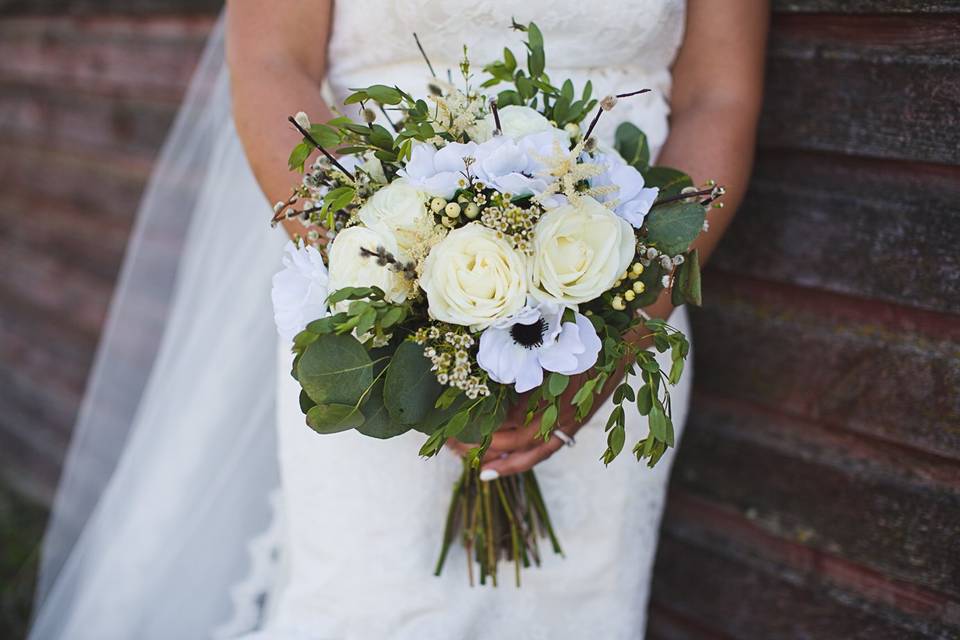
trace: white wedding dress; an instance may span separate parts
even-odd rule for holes
[[[244,637],[248,640],[368,640],[635,639],[643,636],[652,567],[673,452],[651,471],[626,452],[606,469],[600,461],[608,406],[578,433],[576,447],[564,448],[536,469],[566,557],[545,554],[543,566],[525,570],[519,591],[505,578],[499,588],[468,587],[464,552],[454,546],[441,578],[432,575],[449,494],[461,464],[449,453],[424,462],[416,454],[424,436],[414,432],[383,442],[349,432],[321,437],[306,427],[297,403],[298,387],[290,376],[287,345],[277,345],[269,304],[269,278],[280,266],[283,235],[267,226],[270,211],[246,162],[231,119],[221,20],[213,33],[142,203],[77,423],[46,536],[30,640],[191,640]],[[684,0],[612,0],[608,2],[472,0],[343,0],[334,6],[327,93],[335,105],[353,88],[383,82],[423,95],[429,74],[410,34],[417,32],[437,72],[457,76],[464,42],[476,71],[508,45],[523,61],[523,35],[509,30],[510,20],[538,22],[546,41],[547,70],[556,82],[569,77],[578,88],[591,79],[596,97],[650,87],[651,93],[623,100],[601,119],[596,135],[608,145],[618,122],[630,120],[646,131],[654,155],[667,138],[671,65],[683,36]],[[691,371],[671,393],[678,436],[688,411]],[[629,444],[645,435],[645,419],[628,410]],[[681,310],[671,320],[688,333],[686,313]]]
[[[440,578],[432,576],[451,487],[462,467],[451,453],[425,462],[416,455],[425,436],[414,431],[388,441],[370,439],[352,431],[321,437],[306,427],[297,401],[299,388],[290,375],[288,345],[280,345],[278,411],[279,449],[282,489],[284,582],[264,630],[253,637],[273,640],[474,639],[635,639],[643,636],[652,567],[673,453],[668,454],[652,471],[626,452],[606,469],[598,459],[606,444],[603,425],[611,407],[600,407],[593,420],[579,431],[576,447],[563,449],[536,469],[566,556],[546,555],[543,566],[525,571],[519,591],[507,574],[499,588],[469,587],[464,550],[455,547]],[[521,22],[535,20],[545,35],[548,71],[555,82],[570,77],[578,87],[590,78],[597,96],[651,87],[652,94],[623,101],[599,123],[600,140],[609,143],[617,124],[628,119],[647,131],[654,154],[667,137],[670,66],[682,36],[685,6],[678,0],[622,0],[601,3],[529,1],[521,5],[499,0],[460,0],[452,2],[352,0],[335,5],[328,85],[338,105],[352,88],[381,82],[423,93],[429,75],[410,34],[416,30],[435,68],[454,70],[464,42],[476,67],[497,57],[504,44],[522,53],[521,35],[507,29],[511,15]],[[675,423],[682,428],[688,408],[691,371],[672,392]],[[628,411],[628,433],[632,443],[646,431],[645,418]],[[685,312],[679,312],[671,321],[689,335]]]

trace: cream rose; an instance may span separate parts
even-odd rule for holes
[[[498,109],[502,135],[512,139],[517,140],[528,135],[548,131],[552,131],[559,140],[569,143],[569,135],[566,131],[554,127],[547,118],[537,111],[529,107],[517,105],[511,105]],[[492,139],[495,128],[495,121],[492,112],[476,123],[468,132],[472,140],[479,143]]]
[[[524,257],[494,231],[476,222],[452,231],[432,249],[424,262],[420,284],[427,295],[430,315],[437,320],[471,327],[478,331],[500,318],[510,315],[524,307],[527,291],[527,271]]]
[[[396,245],[390,237],[385,237],[373,230],[362,226],[353,226],[345,229],[338,233],[333,241],[328,254],[329,266],[328,290],[332,293],[346,287],[362,287],[377,286],[385,292],[387,300],[398,303],[405,300],[410,286],[405,276],[388,266],[378,264],[377,258],[362,255],[361,249],[375,252],[381,247],[394,254],[398,254]],[[344,311],[350,302],[342,302],[336,305],[335,311]]]
[[[409,255],[423,233],[428,230],[431,224],[426,205],[427,196],[424,192],[403,181],[396,181],[378,190],[359,210],[358,217],[364,225],[385,237],[393,237],[397,247],[403,254]]]
[[[552,301],[568,304],[578,304],[594,299],[612,287],[617,279],[627,268],[635,257],[636,240],[631,225],[591,197],[581,197],[574,203],[570,203],[551,210],[544,214],[534,228],[534,253],[530,263],[531,295],[542,301]]]

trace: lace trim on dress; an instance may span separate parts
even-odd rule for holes
[[[230,590],[233,613],[229,620],[215,629],[211,636],[216,639],[232,638],[264,628],[274,603],[283,569],[284,536],[283,495],[281,487],[271,491],[269,500],[271,512],[270,523],[266,530],[248,542],[249,571],[245,579],[234,585]]]

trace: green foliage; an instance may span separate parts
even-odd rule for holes
[[[380,439],[388,439],[402,434],[408,431],[410,427],[392,419],[383,398],[384,380],[394,349],[391,345],[383,348],[375,349],[370,352],[374,365],[374,382],[361,408],[364,418],[364,423],[356,428],[363,435]]]
[[[671,294],[673,306],[678,306],[685,303],[702,306],[701,279],[698,250],[694,250],[685,254],[685,260],[677,269],[675,280]]]
[[[679,201],[655,207],[649,212],[643,224],[647,232],[646,243],[655,247],[664,253],[671,255],[676,255],[686,251],[702,230],[706,214],[704,207],[697,203]]]
[[[694,186],[691,178],[685,173],[676,169],[664,166],[655,166],[640,170],[646,186],[659,188],[659,198],[671,197],[679,194],[683,188]]]
[[[350,405],[329,403],[331,404],[319,404],[312,407],[306,414],[307,425],[320,434],[331,434],[355,428],[361,426],[364,421],[364,416],[356,406]]]
[[[373,380],[373,363],[367,352],[356,339],[348,335],[327,334],[320,336],[305,349],[298,360],[296,368],[296,377],[311,400],[318,405],[331,404],[358,405]]]
[[[647,138],[641,130],[631,123],[625,122],[617,127],[615,134],[615,148],[625,161],[642,173],[649,168],[650,154]]]
[[[410,341],[401,343],[394,354],[386,375],[383,393],[385,405],[392,419],[402,424],[413,426],[423,422],[434,409],[437,400],[443,390],[431,369],[431,363],[424,355],[422,346]]]
[[[560,88],[553,85],[545,72],[546,60],[543,36],[535,22],[525,25],[513,22],[513,29],[527,33],[527,62],[525,70],[518,65],[516,57],[510,49],[504,48],[503,59],[495,61],[485,66],[483,70],[491,76],[481,84],[482,88],[493,87],[502,83],[512,84],[514,88],[500,91],[496,98],[497,106],[501,108],[512,105],[523,105],[537,108],[560,128],[571,122],[578,124],[593,110],[598,101],[591,99],[592,85],[588,80],[579,99],[576,98],[573,84],[567,79]]]
[[[685,359],[689,354],[689,344],[682,333],[661,320],[633,321],[632,328],[642,327],[649,332],[645,337],[652,338],[657,351],[670,353],[672,365],[669,374],[663,371],[653,353],[645,349],[639,349],[622,337],[623,331],[619,325],[608,324],[603,317],[595,314],[590,317],[601,337],[603,346],[595,369],[598,373],[579,389],[571,402],[579,409],[581,405],[590,406],[589,398],[600,392],[604,383],[626,359],[624,378],[612,393],[613,408],[606,423],[607,447],[601,456],[603,462],[608,465],[622,452],[626,437],[626,415],[624,404],[634,402],[640,415],[647,416],[650,428],[649,434],[638,442],[633,450],[638,459],[646,459],[652,467],[675,440],[671,413],[668,385],[674,385],[679,381]],[[636,377],[639,383],[636,387],[629,382]]]

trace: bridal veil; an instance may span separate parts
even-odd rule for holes
[[[235,614],[230,590],[250,572],[249,542],[272,523],[271,493],[278,485],[274,421],[276,340],[269,301],[270,276],[277,266],[284,237],[268,227],[270,210],[249,169],[231,120],[222,15],[212,34],[142,200],[67,457],[44,544],[31,639],[197,638],[210,636]]]

